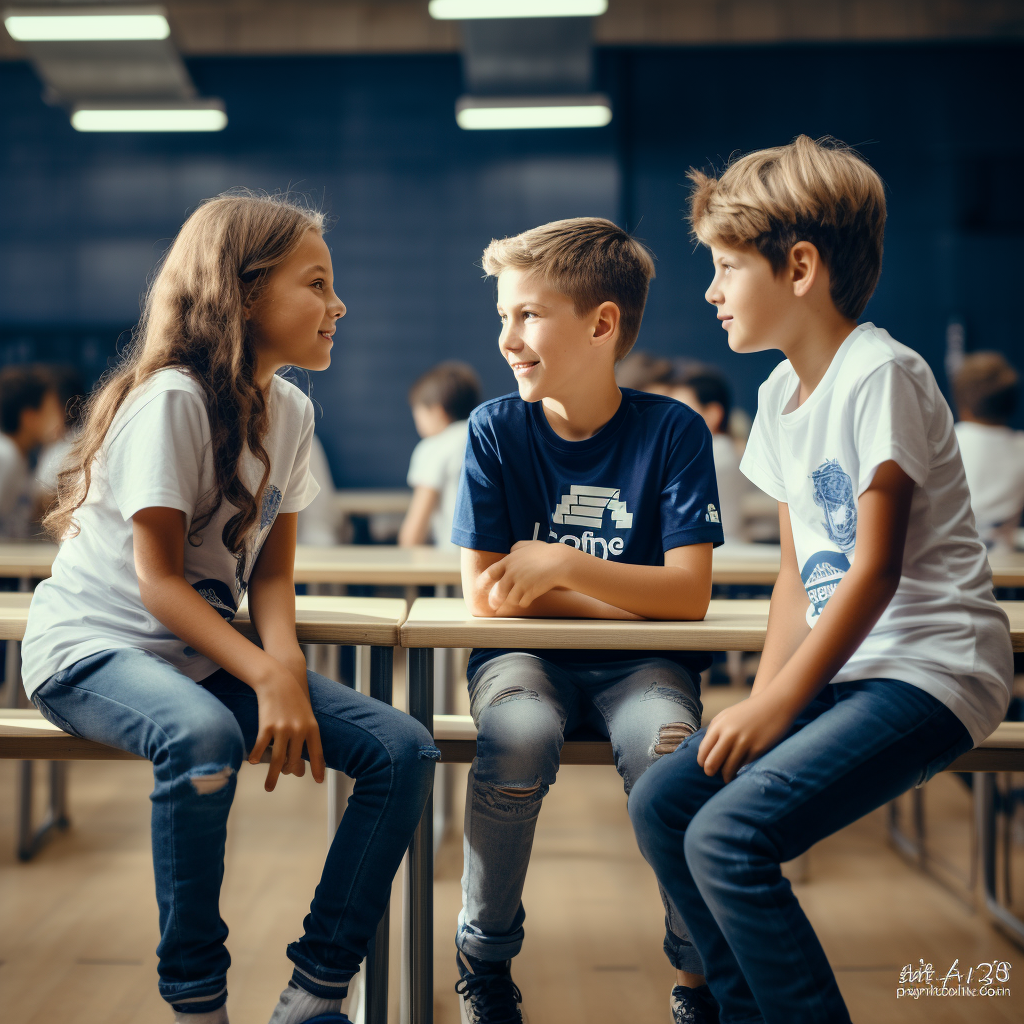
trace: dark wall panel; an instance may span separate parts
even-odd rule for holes
[[[891,215],[882,285],[866,314],[927,356],[941,379],[945,325],[951,316],[965,320],[969,347],[993,346],[1023,356],[1020,322],[992,311],[1018,290],[1024,262],[1019,173],[1024,164],[1024,137],[1018,103],[1022,46],[607,50],[599,57],[599,83],[614,96],[616,117],[606,130],[541,132],[460,132],[452,106],[462,87],[457,57],[210,58],[189,62],[201,92],[225,98],[231,122],[222,134],[182,136],[104,136],[75,134],[63,112],[42,104],[39,83],[26,65],[0,64],[0,361],[75,359],[93,380],[135,323],[148,277],[185,216],[202,199],[234,186],[305,192],[329,212],[338,291],[348,305],[331,369],[313,378],[313,395],[323,410],[320,428],[339,485],[382,486],[401,484],[414,438],[404,394],[416,375],[440,359],[458,357],[477,365],[488,396],[510,390],[513,383],[497,352],[492,283],[481,280],[480,253],[487,240],[559,217],[597,213],[624,222],[651,245],[659,266],[639,344],[655,351],[717,362],[733,377],[740,402],[753,412],[757,386],[779,357],[732,355],[703,297],[710,266],[706,252],[693,249],[682,220],[687,166],[723,162],[732,151],[785,142],[799,132],[834,135],[860,145],[888,182]]]

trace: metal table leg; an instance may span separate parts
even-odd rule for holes
[[[365,1024],[387,1024],[388,997],[390,901],[385,909],[366,959],[365,1000]],[[393,667],[393,649],[389,647],[375,647],[370,648],[370,696],[391,705],[392,701]]]
[[[410,899],[409,962],[410,1024],[433,1024],[433,796],[431,792],[410,848],[408,875]],[[419,721],[433,734],[433,681],[434,658],[432,649],[408,649],[408,703],[410,715]]]
[[[997,831],[995,804],[996,800],[996,783],[995,772],[974,772],[973,782],[983,894],[987,910],[996,923],[1019,945],[1024,946],[1024,922],[1009,910],[998,898],[996,861]]]

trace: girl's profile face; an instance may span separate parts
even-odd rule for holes
[[[329,366],[336,323],[346,312],[346,307],[334,291],[332,261],[327,245],[318,231],[311,227],[291,255],[270,272],[256,301],[247,314],[257,353],[259,383],[264,386],[281,366],[294,365],[310,370],[323,370]]]

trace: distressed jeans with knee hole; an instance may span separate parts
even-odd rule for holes
[[[557,774],[563,737],[584,727],[610,738],[615,762],[627,794],[646,769],[700,726],[699,681],[673,660],[649,657],[601,663],[555,663],[533,654],[513,651],[487,661],[470,682],[471,712],[478,729],[477,754],[469,774],[464,835],[463,907],[459,920],[457,946],[467,954],[489,961],[505,960],[519,954],[524,936],[523,890],[541,803]],[[700,958],[688,937],[682,919],[663,892],[666,914],[666,952],[675,967],[697,973],[703,971]]]
[[[224,944],[229,930],[219,914],[227,819],[235,790],[236,773],[258,734],[258,706],[255,691],[223,670],[197,684],[155,655],[138,649],[119,649],[91,656],[52,676],[33,693],[33,701],[48,720],[68,732],[143,756],[153,763],[152,844],[161,936],[157,950],[160,994],[180,1013],[216,1011],[227,1000],[226,973],[231,960]],[[425,805],[438,752],[426,730],[406,714],[315,673],[308,672],[309,691],[327,765],[356,779],[353,793],[333,841],[300,938],[287,947],[296,985],[323,998],[341,998],[364,956],[389,897],[391,883]],[[262,826],[267,833],[278,827],[270,819]],[[300,784],[285,776],[278,787]]]

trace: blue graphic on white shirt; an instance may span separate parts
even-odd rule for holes
[[[811,474],[815,503],[824,510],[825,517],[823,525],[829,538],[843,552],[848,553],[854,550],[856,540],[857,510],[851,477],[842,468],[836,459],[826,461]]]
[[[815,553],[808,558],[803,567],[801,575],[810,603],[806,613],[806,620],[809,626],[813,627],[828,601],[849,569],[851,564],[845,555],[839,552],[824,549]]]
[[[264,493],[261,504],[259,526],[254,535],[249,538],[236,558],[235,583],[240,597],[246,592],[250,573],[257,557],[278,513],[283,497],[279,488],[270,483]]]

